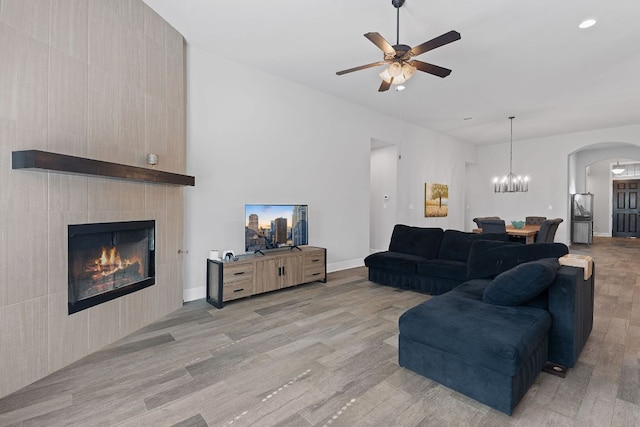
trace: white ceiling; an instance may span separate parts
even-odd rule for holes
[[[143,0],[186,37],[186,43],[249,66],[477,145],[509,142],[509,116],[514,115],[514,141],[572,132],[640,123],[640,0],[408,0],[400,10],[400,43],[414,46],[451,30],[460,32],[463,39],[420,55],[417,59],[452,69],[451,75],[443,79],[419,72],[407,83],[405,92],[379,92],[381,66],[337,77],[337,71],[381,60],[382,52],[362,35],[367,32],[378,32],[392,44],[396,44],[396,8],[386,0]],[[591,17],[598,19],[596,26],[583,30],[577,28],[580,21]]]

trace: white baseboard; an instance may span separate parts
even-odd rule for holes
[[[183,301],[186,302],[202,299],[206,299],[206,287],[202,287],[200,288],[196,288],[184,289],[183,292]]]
[[[600,237],[612,237],[612,235],[611,233],[601,232],[595,232],[594,231],[593,236]]]
[[[350,260],[327,264],[327,272],[332,272],[344,270],[352,268],[364,266],[364,259],[356,259],[354,260]]]

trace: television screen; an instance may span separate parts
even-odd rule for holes
[[[308,205],[268,205],[246,204],[245,209],[245,252],[254,252],[261,250],[304,245],[308,244],[308,219],[307,215]]]

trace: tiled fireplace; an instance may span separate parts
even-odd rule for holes
[[[155,284],[155,221],[135,221],[68,225],[68,313],[71,314],[150,286]]]

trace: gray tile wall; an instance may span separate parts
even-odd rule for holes
[[[185,174],[185,104],[182,36],[140,0],[0,0],[0,379],[0,398],[118,339],[182,306],[181,257],[178,253],[183,241],[183,188],[90,177],[11,170],[12,150],[38,149],[145,167],[146,153],[159,154],[158,169]],[[153,219],[157,220],[156,285],[73,315],[67,315],[67,225],[77,223]]]

